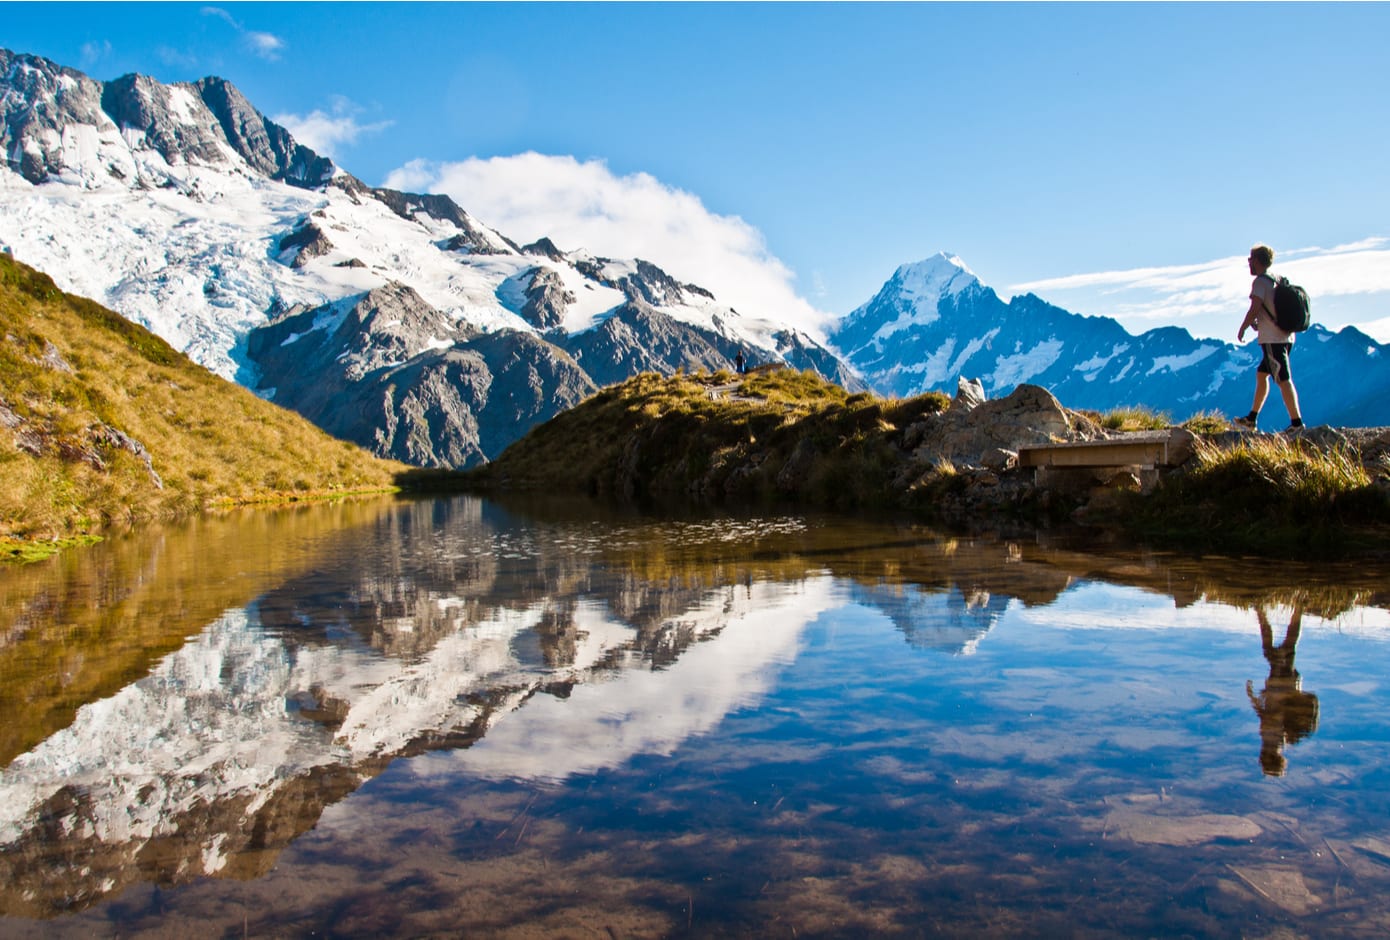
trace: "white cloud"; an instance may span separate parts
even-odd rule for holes
[[[241,27],[227,10],[213,6],[204,6],[201,11],[203,15],[216,17],[222,19],[230,25],[239,30]]]
[[[285,41],[270,33],[251,31],[243,33],[243,40],[249,49],[258,56],[270,61],[278,60],[279,54],[286,46]]]
[[[425,159],[416,159],[389,173],[384,183],[386,187],[408,192],[425,192],[435,185],[437,177],[435,165]]]
[[[361,135],[379,132],[392,124],[391,120],[365,124],[359,123],[357,117],[359,109],[347,99],[339,97],[334,99],[330,111],[315,110],[306,115],[284,113],[273,116],[272,120],[289,130],[298,143],[302,144],[322,155],[334,157],[340,146],[352,146]]]
[[[282,38],[267,32],[248,30],[228,10],[215,6],[204,6],[201,10],[202,14],[223,20],[240,34],[243,44],[253,54],[268,61],[277,61],[281,51],[285,49],[287,44]]]
[[[1088,314],[1114,317],[1131,330],[1141,331],[1165,324],[1184,326],[1196,335],[1231,339],[1248,304],[1250,278],[1245,254],[1194,264],[1075,274],[1018,284],[1009,289],[1016,293],[1032,292],[1059,306]],[[1314,320],[1334,330],[1351,323],[1384,343],[1390,340],[1390,270],[1390,237],[1373,237],[1328,249],[1313,247],[1277,253],[1274,271],[1305,287],[1313,300]],[[1319,316],[1320,301],[1328,302],[1322,308],[1333,312],[1331,316]]]
[[[645,173],[616,176],[603,161],[528,152],[520,155],[437,164],[417,159],[387,175],[386,186],[409,191],[447,193],[473,216],[523,244],[547,235],[564,251],[583,249],[600,256],[643,259],[658,265],[680,281],[694,283],[713,292],[718,300],[746,315],[778,320],[820,335],[831,317],[798,295],[794,287],[795,274],[770,252],[761,233],[739,217],[714,214],[694,195],[665,184]]]
[[[84,68],[90,68],[111,54],[113,48],[110,41],[90,41],[82,44],[80,56],[81,62]]]

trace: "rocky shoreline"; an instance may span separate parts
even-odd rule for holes
[[[666,509],[791,507],[846,512],[886,512],[971,531],[1075,528],[1142,539],[1173,540],[1196,550],[1247,551],[1276,554],[1317,551],[1334,542],[1358,552],[1363,537],[1390,547],[1390,428],[1313,428],[1277,435],[1236,431],[1218,417],[1140,432],[1110,429],[1111,417],[1065,408],[1047,389],[1024,383],[1003,398],[986,400],[979,383],[961,380],[954,399],[936,393],[903,400],[855,394],[789,369],[754,375],[641,376],[605,390],[537,429],[492,463],[454,478],[466,489],[491,493],[583,494],[620,503]],[[1324,464],[1350,472],[1326,474]]]
[[[962,380],[950,407],[938,417],[908,430],[906,441],[913,446],[910,462],[935,467],[947,462],[961,481],[940,496],[939,509],[946,518],[958,523],[1004,514],[1027,505],[1055,518],[1062,513],[1081,523],[1103,523],[1122,502],[1121,493],[1147,494],[1168,475],[1185,473],[1201,447],[1227,450],[1264,439],[1279,437],[1326,453],[1338,449],[1354,454],[1374,482],[1390,500],[1390,427],[1354,428],[1312,427],[1276,435],[1234,429],[1199,435],[1179,426],[1157,432],[1108,430],[1084,413],[1065,408],[1045,388],[1023,384],[1004,398],[986,402],[977,384]],[[1153,438],[1164,436],[1171,446],[1168,459],[1150,466],[1119,463],[1087,466],[1025,465],[1019,458],[1031,449],[1060,444],[1089,444]]]

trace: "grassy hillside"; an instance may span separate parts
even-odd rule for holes
[[[390,489],[405,466],[376,458],[355,445],[331,438],[301,417],[265,401],[197,365],[150,332],[89,300],[62,293],[47,276],[0,254],[0,540],[46,540],[94,534],[113,524],[175,517],[214,506],[308,498],[357,491]]]
[[[665,505],[783,503],[840,510],[896,510],[939,523],[1053,523],[1066,521],[1095,494],[1089,489],[1055,490],[1034,485],[1033,470],[987,471],[924,460],[915,451],[925,432],[950,402],[938,393],[898,401],[864,393],[853,395],[810,374],[783,370],[751,375],[740,384],[732,374],[659,376],[646,373],[614,386],[535,429],[492,463],[462,475],[463,485],[491,491],[574,493]],[[1090,508],[1090,525],[1123,530],[1140,539],[1202,550],[1293,556],[1390,551],[1390,456],[1310,439],[1235,434],[1224,416],[1203,413],[1183,424],[1199,441],[1195,458],[1149,492],[1121,491]],[[1168,428],[1167,416],[1129,407],[1104,414],[1072,412],[1075,418],[1114,432]]]
[[[729,373],[665,376],[642,374],[605,390],[539,427],[507,449],[498,460],[467,474],[472,484],[490,488],[656,500],[669,503],[791,499],[829,508],[885,507],[899,502],[905,428],[945,409],[950,399],[937,393],[893,401],[867,393],[851,394],[808,371],[757,370],[739,382]]]

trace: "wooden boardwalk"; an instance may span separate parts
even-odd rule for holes
[[[1022,467],[1095,468],[1137,466],[1144,469],[1179,466],[1190,457],[1193,449],[1193,434],[1179,427],[1161,431],[1132,433],[1107,440],[1024,446],[1018,450],[1018,465]]]

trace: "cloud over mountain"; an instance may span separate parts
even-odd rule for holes
[[[283,113],[272,115],[272,120],[289,130],[297,141],[320,154],[336,159],[344,146],[351,147],[362,135],[377,133],[391,126],[390,120],[362,124],[359,120],[359,108],[347,98],[337,96],[333,100],[329,110],[316,109],[305,115]]]
[[[519,155],[443,163],[415,160],[389,174],[384,185],[396,189],[447,194],[489,225],[525,242],[548,236],[564,250],[584,249],[600,256],[647,258],[682,279],[705,285],[722,301],[746,313],[770,316],[819,336],[833,316],[818,309],[797,293],[794,272],[770,252],[760,231],[741,218],[713,213],[694,195],[668,185],[643,172],[618,176],[603,161],[528,152]]]

